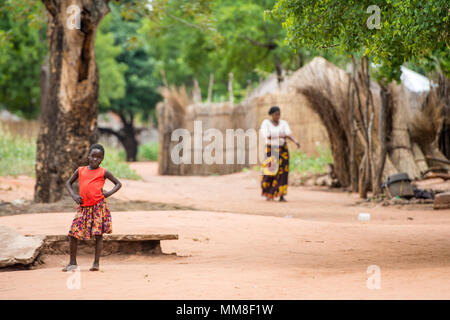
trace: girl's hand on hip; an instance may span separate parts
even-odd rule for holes
[[[82,204],[82,197],[78,195],[77,196],[76,194],[72,196],[75,202],[80,205]]]
[[[102,188],[102,193],[106,199],[108,197],[111,195],[108,191],[104,191]]]

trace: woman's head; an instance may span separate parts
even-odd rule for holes
[[[98,168],[104,157],[104,149],[102,145],[98,144],[92,144],[89,150],[88,158],[89,164],[91,168]]]
[[[280,118],[280,108],[277,106],[272,106],[269,111],[268,114],[271,115],[272,119],[274,122],[278,122]]]

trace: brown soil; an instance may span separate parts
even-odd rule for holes
[[[67,196],[55,203],[36,203],[31,200],[23,200],[19,202],[0,201],[0,216],[34,213],[65,212],[72,212],[76,211],[77,206],[74,202],[73,199]],[[107,199],[108,205],[116,211],[142,211],[165,210],[194,210],[196,209],[186,206],[155,202],[144,201],[140,200],[127,201],[112,198]]]
[[[231,175],[199,177],[157,176],[155,163],[132,163],[132,167],[143,177],[144,181],[124,180],[122,189],[111,198],[114,233],[178,233],[179,240],[162,241],[163,252],[178,254],[160,256],[114,255],[104,257],[101,262],[101,272],[93,273],[88,271],[94,257],[83,255],[77,259],[81,267],[81,289],[69,289],[66,284],[70,275],[60,271],[69,258],[64,255],[47,256],[44,264],[35,270],[0,272],[0,299],[387,299],[450,299],[450,210],[433,211],[427,208],[408,209],[376,205],[369,207],[356,204],[358,195],[303,187],[289,187],[286,203],[264,201],[260,196],[258,173],[250,171]],[[0,218],[0,224],[13,228],[24,234],[66,234],[74,214],[60,212],[5,216]],[[0,190],[0,200],[11,201],[22,198],[32,199],[33,183],[32,178],[22,178],[17,188],[17,179],[1,177],[0,182],[2,188],[14,187],[8,191]],[[112,199],[127,201],[148,201],[195,208],[196,210],[141,211],[117,210]],[[379,266],[381,271],[381,290],[367,289],[367,268],[372,265]],[[371,222],[361,222],[356,219],[360,212],[371,213]]]

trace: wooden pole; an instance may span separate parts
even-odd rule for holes
[[[355,92],[353,88],[352,89],[352,84],[351,75],[349,74],[348,88],[348,92],[350,104],[350,123],[351,127],[350,140],[350,166],[351,184],[351,188],[352,192],[358,192],[358,173],[355,156],[356,140],[356,132],[354,114],[354,96]]]
[[[212,102],[212,97],[214,81],[214,75],[212,72],[210,75],[208,90],[208,93],[207,102],[210,103]]]
[[[232,107],[234,104],[233,85],[232,87],[233,79],[233,73],[231,72],[230,71],[229,76],[228,88],[229,94],[229,100]]]
[[[162,69],[160,71],[163,83],[166,88],[170,87],[168,85],[168,84],[165,71],[166,70]]]
[[[201,90],[199,86],[198,82],[195,78],[194,80],[193,95],[193,102],[196,103],[201,103],[202,101]]]
[[[247,86],[246,97],[249,97],[251,93],[252,85],[251,80],[247,80]]]

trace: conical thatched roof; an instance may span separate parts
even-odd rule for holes
[[[284,83],[275,87],[272,79],[263,84],[252,93],[252,101],[256,101],[263,96],[266,100],[270,98],[273,104],[277,104],[277,98],[290,93],[292,100],[301,100],[307,98],[305,104],[316,113],[327,131],[338,177],[343,186],[349,184],[349,144],[351,140],[349,127],[351,127],[350,116],[349,86],[351,77],[348,73],[321,57],[317,57],[285,79]],[[417,178],[429,168],[424,155],[441,156],[435,146],[421,144],[425,134],[428,142],[434,140],[439,122],[439,102],[429,98],[429,82],[421,76],[408,69],[404,68],[402,78],[404,83],[398,85],[392,82],[389,86],[392,93],[393,106],[388,120],[389,124],[388,131],[389,153],[383,174],[385,178],[391,174],[399,172],[407,172],[411,178]],[[370,85],[374,107],[374,115],[372,139],[375,154],[379,154],[380,142],[378,136],[379,111],[381,103],[380,86],[373,80]],[[357,152],[356,157],[360,162],[365,144],[362,137],[357,135]],[[361,99],[365,100],[364,92],[361,92]],[[421,142],[414,138],[422,136]],[[429,125],[425,128],[421,125],[425,123]]]

